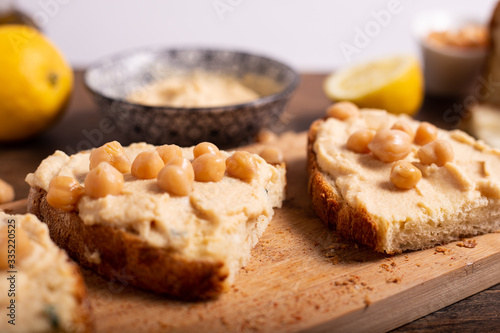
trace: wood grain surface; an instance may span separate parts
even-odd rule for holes
[[[282,209],[277,210],[274,219],[253,251],[250,263],[240,271],[230,291],[215,300],[196,303],[189,303],[170,300],[129,287],[128,283],[134,276],[107,281],[86,270],[85,276],[95,314],[98,332],[139,332],[184,331],[279,332],[303,330],[322,332],[383,332],[400,326],[500,282],[500,234],[493,234],[472,238],[478,242],[475,248],[461,247],[454,243],[427,250],[392,256],[376,253],[369,249],[341,239],[323,225],[312,211],[307,193],[307,180],[305,159],[306,133],[284,133],[273,145],[281,148],[284,153],[288,173],[287,198]],[[261,147],[254,145],[246,149],[257,151]]]
[[[392,257],[374,253],[367,249],[339,239],[319,222],[309,205],[305,184],[305,134],[285,134],[279,142],[286,149],[289,174],[288,198],[253,252],[253,259],[240,273],[232,289],[217,300],[203,303],[183,303],[163,298],[131,288],[126,279],[107,281],[86,270],[84,274],[89,287],[96,316],[98,331],[206,331],[210,329],[226,331],[386,331],[398,327],[395,332],[483,332],[499,330],[500,324],[498,310],[500,303],[500,289],[497,285],[480,293],[476,293],[499,282],[499,233],[476,237],[478,245],[472,249],[460,247],[453,243],[440,248],[414,252]],[[88,135],[98,128],[101,117],[81,83],[81,73],[77,71],[75,92],[69,110],[60,123],[40,137],[28,142],[0,147],[0,177],[15,185],[18,200],[26,197],[28,188],[24,181],[25,175],[35,169],[42,159],[57,149],[70,152],[91,143]],[[302,75],[302,81],[285,114],[282,126],[276,131],[304,131],[311,122],[322,115],[328,103],[320,88],[325,75]],[[443,113],[452,107],[456,100],[434,100],[427,98],[417,118],[430,120],[445,128],[456,125],[444,121]],[[102,142],[114,139],[127,143],[119,132],[103,134]],[[22,212],[25,203],[21,201],[7,207]],[[463,298],[460,302],[446,306]]]

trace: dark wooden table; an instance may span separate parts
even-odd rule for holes
[[[42,160],[57,149],[70,153],[96,146],[111,140],[117,140],[123,143],[128,143],[117,130],[103,132],[100,128],[102,119],[88,92],[84,88],[81,71],[76,71],[75,88],[69,108],[63,117],[55,126],[36,138],[27,142],[8,145],[0,145],[0,177],[13,185],[16,191],[16,199],[26,198],[29,188],[24,180],[27,173],[33,172]],[[486,290],[399,328],[392,332],[500,332],[500,284]],[[294,95],[283,117],[283,125],[280,130],[306,131],[312,121],[322,116],[329,102],[322,92],[322,83],[325,75],[315,74],[303,74],[301,83]],[[460,108],[464,103],[465,98],[439,99],[426,97],[422,108],[415,118],[431,121],[443,128],[457,127],[456,116],[460,114]]]

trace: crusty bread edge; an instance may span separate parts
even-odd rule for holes
[[[212,298],[218,295],[227,287],[224,283],[229,273],[227,268],[222,261],[212,260],[191,260],[168,248],[156,248],[151,246],[134,234],[125,230],[119,229],[104,225],[85,225],[76,212],[64,212],[50,206],[46,200],[46,191],[41,188],[31,187],[28,198],[28,212],[32,213],[48,225],[51,237],[56,244],[67,251],[69,256],[84,266],[111,280],[121,283],[125,286],[131,285],[158,293],[165,294],[178,298],[188,300]],[[101,260],[90,260],[90,254],[98,252]]]
[[[360,243],[365,244],[380,252],[384,251],[382,238],[379,232],[379,226],[366,211],[358,210],[351,207],[343,198],[336,187],[328,181],[325,175],[320,169],[314,149],[314,144],[317,137],[318,130],[325,120],[320,119],[313,122],[308,133],[307,155],[308,185],[308,190],[311,197],[313,208],[323,222],[328,226],[336,230],[338,234],[345,238],[352,239]]]

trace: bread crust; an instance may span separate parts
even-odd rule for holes
[[[309,177],[308,182],[308,189],[312,202],[312,207],[324,223],[335,230],[344,238],[352,239],[360,243],[368,245],[377,251],[384,251],[378,225],[366,211],[354,209],[344,199],[336,187],[330,183],[320,169],[318,164],[314,146],[319,128],[326,119],[319,119],[312,124],[308,133],[307,156],[307,168]]]
[[[67,251],[68,255],[85,267],[92,269],[102,276],[125,285],[132,285],[139,288],[188,300],[212,298],[220,294],[225,288],[224,280],[228,277],[229,271],[222,261],[212,260],[192,260],[184,257],[173,249],[165,248],[156,248],[151,246],[134,234],[128,231],[104,225],[87,225],[82,221],[77,212],[65,212],[54,208],[46,202],[46,192],[43,188],[31,187],[28,198],[28,211],[37,216],[40,220],[48,225],[51,237],[56,244]],[[100,256],[100,263],[89,259],[89,254],[97,251]]]

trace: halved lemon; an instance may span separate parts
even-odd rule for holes
[[[353,102],[360,107],[385,109],[389,112],[397,114],[403,113],[413,115],[419,110],[423,99],[423,77],[421,68],[418,61],[412,56],[403,55],[385,58],[352,66],[333,73],[327,77],[324,83],[324,91],[330,99],[338,101],[345,100]]]

